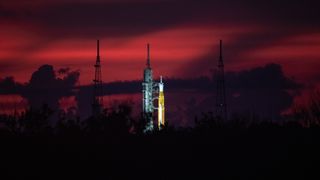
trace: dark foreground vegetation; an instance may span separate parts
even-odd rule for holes
[[[121,106],[100,116],[81,122],[76,118],[70,118],[66,115],[61,116],[54,128],[48,125],[48,119],[53,112],[45,106],[40,110],[30,110],[18,117],[2,116],[1,119],[5,124],[0,133],[1,170],[0,179],[23,179],[27,178],[38,179],[156,179],[290,179],[319,179],[320,149],[320,128],[317,123],[310,123],[306,126],[298,121],[290,121],[279,124],[265,121],[250,123],[244,118],[235,118],[227,122],[223,122],[209,114],[204,115],[198,119],[194,128],[184,129],[177,129],[167,126],[164,130],[145,135],[141,133],[142,124],[130,118],[131,110],[128,106]]]

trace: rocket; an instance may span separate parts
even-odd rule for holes
[[[147,61],[146,66],[143,72],[142,93],[142,110],[143,118],[145,122],[145,126],[143,130],[144,133],[148,133],[153,131],[154,129],[153,119],[154,111],[156,108],[158,111],[158,129],[161,130],[161,129],[165,124],[165,117],[164,96],[164,85],[162,81],[162,77],[160,77],[160,82],[158,83],[154,82],[153,79],[153,72],[151,67],[150,58],[150,46],[151,45],[147,44]],[[158,99],[158,107],[154,107],[154,100],[155,100]],[[158,97],[156,96],[158,93]]]
[[[159,89],[158,106],[158,129],[161,130],[165,125],[165,114],[164,97],[164,84],[162,80],[162,76],[160,76]]]

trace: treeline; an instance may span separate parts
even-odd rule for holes
[[[142,119],[131,118],[132,108],[127,104],[121,104],[111,109],[106,109],[101,115],[83,120],[71,113],[59,113],[58,121],[54,125],[50,124],[50,119],[55,112],[45,105],[39,109],[30,109],[19,115],[14,116],[2,115],[0,120],[4,125],[0,131],[0,147],[1,161],[4,166],[1,170],[1,177],[10,177],[5,179],[75,179],[79,178],[92,179],[226,179],[286,179],[290,178],[307,179],[319,176],[318,172],[320,159],[320,128],[317,113],[307,125],[301,116],[292,116],[290,120],[280,122],[263,120],[253,115],[233,115],[228,121],[224,121],[210,113],[204,113],[195,119],[195,126],[191,128],[175,128],[168,124],[161,130],[147,135],[142,133],[144,124]]]
[[[70,135],[74,133],[79,134],[81,133],[86,134],[105,134],[117,136],[122,135],[132,135],[136,134],[141,135],[145,124],[143,118],[132,118],[132,106],[127,102],[123,102],[103,111],[100,115],[90,117],[83,120],[77,115],[76,109],[70,109],[66,112],[62,110],[56,113],[45,104],[40,108],[36,109],[32,108],[28,109],[24,112],[11,115],[4,114],[0,115],[0,120],[1,126],[0,131],[12,134],[28,135],[47,134],[55,135],[56,134],[68,134]],[[218,129],[248,129],[264,127],[290,128],[294,127],[299,128],[320,127],[320,95],[315,93],[308,106],[297,106],[293,109],[293,113],[277,120],[263,119],[256,115],[251,113],[243,114],[234,114],[230,116],[228,120],[224,120],[216,116],[211,112],[206,112],[195,118],[193,127],[181,128],[173,126],[167,122],[166,126],[162,127],[162,131],[160,132],[156,129],[152,134],[180,132],[188,133],[197,132],[207,132],[214,131]],[[58,119],[53,122],[53,118]]]

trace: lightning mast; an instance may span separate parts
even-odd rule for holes
[[[222,40],[220,40],[220,53],[218,63],[218,68],[216,76],[217,84],[216,104],[216,115],[224,120],[227,120],[227,113],[226,96],[225,81],[224,68],[224,64],[222,54]]]
[[[150,47],[148,43],[147,45],[147,60],[146,67],[144,70],[142,87],[142,92],[143,96],[142,101],[142,108],[143,118],[146,122],[145,129],[144,127],[144,132],[149,132],[153,131],[153,113],[154,109],[153,102],[153,87],[154,83],[153,82],[152,71],[150,63]]]
[[[102,107],[103,102],[103,98],[102,81],[101,66],[99,50],[99,40],[97,40],[97,55],[96,62],[94,66],[95,70],[95,77],[93,81],[94,85],[93,99],[92,108],[92,112],[94,116],[99,115],[102,111],[103,105]]]

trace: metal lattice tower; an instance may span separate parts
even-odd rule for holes
[[[227,109],[226,98],[225,79],[224,68],[224,64],[222,54],[222,40],[220,40],[220,53],[218,63],[216,76],[217,84],[216,103],[216,115],[224,120],[227,120]]]
[[[97,57],[96,62],[94,66],[95,68],[95,77],[93,81],[94,85],[93,100],[92,107],[92,111],[93,115],[97,115],[101,113],[102,111],[103,105],[102,107],[103,102],[103,98],[102,81],[101,66],[99,50],[99,40],[97,40]]]
[[[142,95],[143,93],[142,102],[142,108],[143,118],[146,122],[145,129],[144,127],[144,132],[149,132],[153,131],[153,114],[154,108],[153,104],[154,96],[154,85],[153,80],[152,71],[150,63],[150,47],[148,43],[147,45],[147,60],[146,67],[144,70],[142,88]]]

